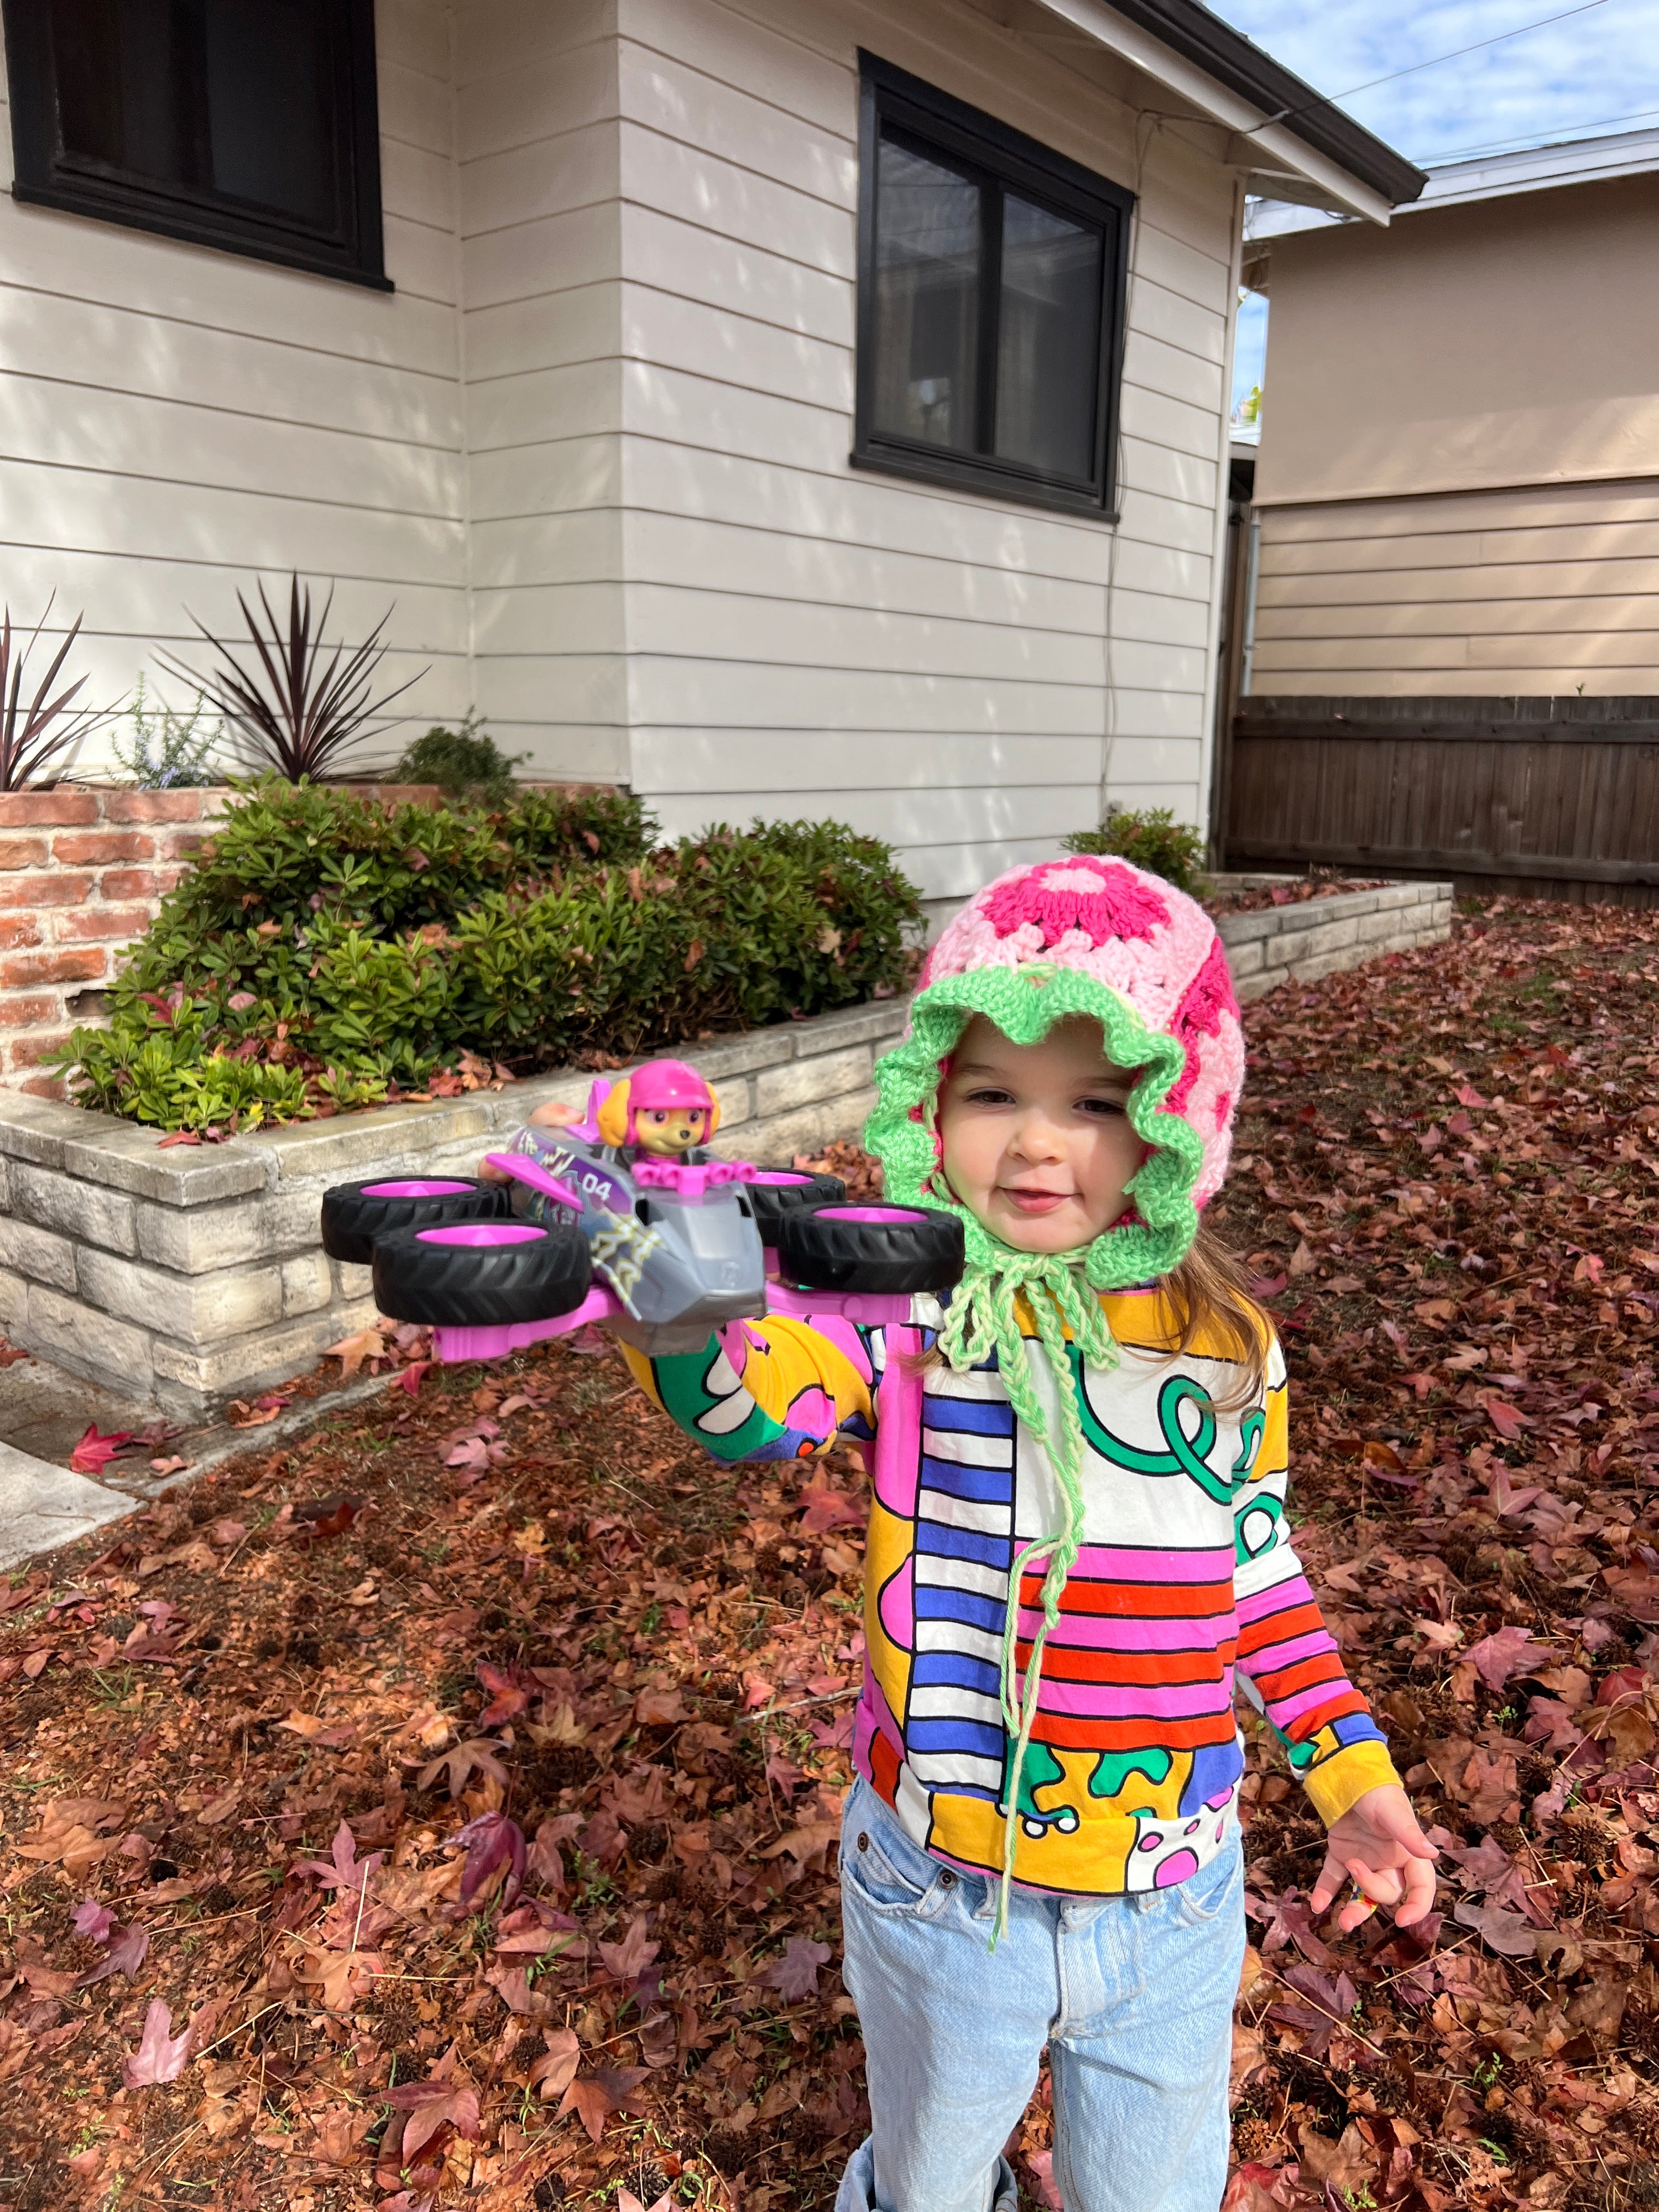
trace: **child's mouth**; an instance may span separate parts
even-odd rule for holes
[[[1073,1194],[1041,1189],[1005,1186],[1000,1188],[1000,1194],[1018,1212],[1025,1216],[1037,1217],[1051,1213],[1068,1200]]]

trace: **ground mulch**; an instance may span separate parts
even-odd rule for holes
[[[839,1984],[834,1844],[860,1644],[861,1479],[852,1459],[727,1473],[689,1444],[632,1389],[615,1354],[566,1342],[484,1369],[432,1367],[416,1333],[386,1331],[343,1355],[386,1375],[386,1392],[232,1464],[0,1588],[0,2207],[386,2208],[823,2207],[866,2121],[856,2020]],[[1231,1182],[1216,1209],[1287,1345],[1299,1544],[1443,1855],[1437,1920],[1407,1935],[1379,1919],[1350,1939],[1310,1918],[1319,1832],[1254,1729],[1247,1785],[1252,1937],[1236,2039],[1234,2210],[1529,2206],[1587,2212],[1659,2204],[1659,1407],[1656,1369],[1659,914],[1495,902],[1459,921],[1454,941],[1271,996],[1247,1011],[1253,1063]],[[1045,2086],[1015,2146],[1030,2201],[1053,2203]],[[864,1156],[839,1147],[830,1164],[873,1183]]]

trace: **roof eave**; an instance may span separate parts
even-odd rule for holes
[[[1227,157],[1249,173],[1250,189],[1274,198],[1290,198],[1287,184],[1323,204],[1386,226],[1394,208],[1416,199],[1427,181],[1425,173],[1194,0],[1036,0],[1040,5],[1171,90],[1235,135]]]

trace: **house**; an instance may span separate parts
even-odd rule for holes
[[[1217,842],[1235,864],[1306,863],[1455,878],[1465,889],[1649,902],[1659,894],[1659,131],[1647,131],[1437,166],[1421,195],[1388,230],[1301,206],[1253,210],[1245,275],[1270,301],[1267,371],[1230,659],[1237,710],[1218,775]]]
[[[1205,817],[1224,521],[1229,356],[1245,193],[1273,192],[1382,226],[1421,175],[1193,0],[296,0],[283,9],[3,0],[15,185],[0,211],[0,506],[12,612],[84,611],[92,692],[124,694],[159,643],[202,652],[185,611],[224,634],[259,577],[337,578],[334,628],[355,641],[395,601],[389,636],[415,728],[473,709],[534,774],[626,782],[677,832],[718,817],[830,813],[892,840],[931,899],[946,902],[1097,818],[1107,795]]]
[[[1659,694],[1659,130],[1439,166],[1404,220],[1387,229],[1285,208],[1247,250],[1271,302],[1268,369],[1253,494],[1260,538],[1251,682],[1255,692],[1366,696]]]

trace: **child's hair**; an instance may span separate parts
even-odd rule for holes
[[[1203,1214],[1200,1214],[1197,1237],[1186,1256],[1164,1278],[1161,1286],[1175,1309],[1178,1337],[1170,1349],[1171,1357],[1190,1349],[1201,1335],[1208,1335],[1224,1356],[1237,1362],[1241,1371],[1236,1383],[1211,1401],[1216,1413],[1239,1413],[1259,1402],[1265,1389],[1269,1331],[1264,1315],[1249,1293],[1244,1271],[1237,1257]]]
[[[1249,1295],[1242,1263],[1206,1218],[1200,1214],[1196,1238],[1188,1254],[1159,1284],[1174,1310],[1176,1335],[1162,1347],[1169,1359],[1190,1350],[1200,1338],[1207,1336],[1220,1356],[1236,1362],[1240,1371],[1232,1384],[1210,1400],[1212,1412],[1223,1415],[1240,1413],[1260,1403],[1265,1389],[1269,1327],[1259,1306]],[[942,1364],[945,1357],[936,1343],[922,1353],[901,1355],[900,1364],[908,1372],[924,1375]]]

